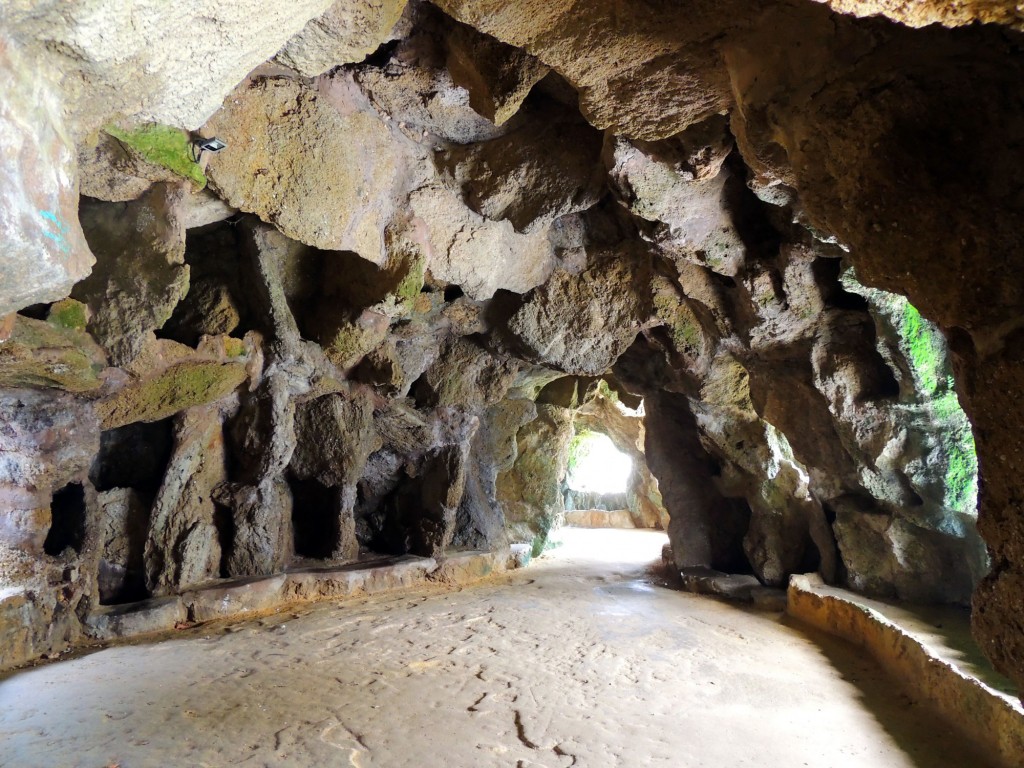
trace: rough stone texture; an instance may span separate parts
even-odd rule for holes
[[[555,254],[546,231],[541,230],[530,234],[518,234],[509,221],[491,222],[465,206],[457,194],[442,187],[431,186],[417,190],[411,197],[410,202],[413,213],[423,224],[423,240],[430,272],[436,280],[460,286],[469,297],[478,300],[490,299],[499,288],[523,294],[544,282],[555,267]]]
[[[132,488],[116,488],[99,494],[100,557],[98,577],[99,599],[102,604],[129,602],[145,595],[145,580],[143,556],[149,521],[150,508],[145,499]]]
[[[296,2],[268,3],[255,0],[227,0],[214,6],[201,2],[176,3],[148,2],[128,6],[118,0],[89,0],[75,4],[72,14],[60,0],[16,0],[4,4],[0,18],[6,30],[65,75],[62,86],[74,112],[76,124],[84,134],[118,115],[190,129],[198,128],[220,105],[223,98],[247,73],[269,58],[311,19],[325,11],[332,0],[300,0]]]
[[[60,389],[73,392],[87,392],[99,389],[103,383],[99,375],[106,364],[106,357],[102,349],[81,329],[63,327],[60,323],[35,320],[18,315],[14,319],[14,328],[9,337],[0,343],[0,387],[9,388],[43,387]]]
[[[511,467],[498,475],[496,487],[498,500],[504,512],[510,543],[530,542],[534,556],[541,554],[551,529],[561,525],[564,511],[560,489],[566,472],[568,446],[572,433],[572,412],[568,409],[540,403],[537,408],[537,418],[523,426],[517,434],[517,458]]]
[[[500,127],[517,112],[532,88],[551,70],[537,59],[512,46],[506,45],[465,25],[455,26],[445,40],[447,52],[446,65],[454,83],[468,91],[470,104],[474,110]]]
[[[472,210],[490,220],[508,220],[517,232],[533,233],[540,230],[559,216],[587,209],[595,205],[604,189],[603,170],[600,165],[602,136],[569,110],[550,109],[529,114],[529,121],[524,127],[489,141],[451,149],[435,156],[435,162],[453,189],[459,191],[466,205]]]
[[[64,393],[27,390],[7,390],[0,394],[0,423],[4,424],[0,438],[0,494],[3,511],[0,521],[0,536],[4,543],[40,556],[51,525],[51,503],[54,493],[70,483],[83,482],[93,457],[99,448],[99,423],[90,408]]]
[[[557,271],[550,280],[527,296],[523,305],[509,320],[508,331],[533,360],[565,372],[584,375],[598,375],[606,371],[632,342],[650,313],[650,304],[646,252],[640,249],[631,252],[602,254],[588,270],[578,275]]]
[[[565,511],[565,524],[576,527],[589,528],[599,528],[632,529],[636,528],[629,511],[624,509],[616,510],[582,509]]]
[[[260,77],[245,81],[224,101],[224,106],[204,128],[205,134],[218,136],[229,145],[209,162],[208,173],[212,187],[235,208],[254,213],[292,238],[321,249],[357,251],[363,258],[378,264],[384,262],[383,237],[404,182],[406,160],[402,148],[348,78],[340,76],[318,91],[291,79]]]
[[[162,485],[153,504],[144,552],[146,587],[152,594],[159,595],[176,592],[219,576],[222,551],[215,523],[213,491],[226,477],[221,413],[215,405],[188,409],[177,418],[175,425],[175,447]]]
[[[497,483],[498,475],[511,469],[518,456],[518,431],[537,417],[537,407],[531,400],[519,398],[503,400],[488,407],[482,414],[479,427],[473,438],[470,453],[470,466],[467,472],[466,487],[460,508],[455,543],[459,545],[492,548],[503,545],[506,541],[505,522],[497,497]]]
[[[74,283],[87,275],[94,261],[77,218],[78,194],[74,147],[64,126],[60,91],[46,68],[38,66],[5,36],[0,41],[0,181],[0,316],[34,303],[55,300],[67,295]]]
[[[348,63],[361,61],[385,41],[404,9],[408,0],[337,0],[327,11],[311,21],[278,52],[276,60],[296,70],[306,77],[315,77],[332,68]]]
[[[189,288],[189,268],[184,264],[185,228],[177,210],[186,192],[180,185],[158,185],[137,201],[124,203],[84,202],[80,213],[89,243],[97,257],[97,264],[91,275],[75,287],[73,296],[88,305],[91,312],[89,330],[110,353],[113,363],[124,366],[131,363],[140,352],[154,330],[162,327]]]
[[[181,179],[170,171],[152,163],[147,162],[105,131],[99,130],[93,138],[80,144],[78,154],[78,164],[80,183],[80,193],[85,196],[109,202],[127,202],[138,198],[157,182],[177,182]]]
[[[823,0],[816,1],[826,3],[837,12],[864,17],[882,15],[912,27],[921,27],[936,23],[950,27],[966,25],[975,22],[1004,25],[1019,30],[1024,29],[1024,10],[1016,0],[967,0],[963,2],[950,3],[938,0]]]
[[[298,405],[295,416],[296,446],[289,466],[296,476],[305,480],[314,479],[326,487],[338,487],[339,495],[336,521],[330,528],[338,537],[332,556],[337,559],[353,559],[358,556],[359,548],[355,530],[354,509],[356,501],[356,484],[363,473],[369,455],[383,446],[373,426],[374,409],[372,400],[365,396],[345,397],[339,394],[333,394]]]
[[[413,31],[400,42],[387,63],[359,68],[354,75],[356,81],[385,120],[394,125],[410,140],[431,146],[445,142],[464,144],[501,135],[505,130],[473,109],[471,92],[456,83],[446,66],[446,53],[443,42],[451,33],[451,25],[423,4],[415,8]]]
[[[244,363],[221,362],[201,359],[176,362],[124,387],[116,395],[97,404],[96,409],[106,430],[138,422],[153,422],[169,417],[187,408],[218,400],[231,393],[247,379],[247,372]]]
[[[520,47],[557,71],[579,91],[581,110],[596,127],[635,138],[655,140],[671,136],[693,123],[725,110],[730,103],[728,79],[718,63],[714,40],[725,29],[743,22],[744,11],[750,13],[749,3],[701,3],[687,7],[683,14],[671,3],[623,6],[609,2],[593,2],[582,6],[571,1],[506,3],[495,0],[442,0],[437,5],[453,17],[508,44]]]

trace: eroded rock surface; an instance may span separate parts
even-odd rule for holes
[[[442,1],[430,4],[341,0],[255,8],[245,0],[202,11],[194,2],[174,12],[141,6],[127,25],[122,8],[91,0],[66,13],[60,2],[8,4],[0,13],[13,43],[0,50],[11,146],[0,215],[4,234],[0,319],[0,397],[10,412],[0,454],[10,456],[10,512],[1,541],[37,586],[36,617],[56,618],[51,636],[36,626],[18,646],[26,654],[72,641],[95,604],[177,592],[213,578],[275,574],[289,566],[410,552],[441,559],[458,547],[541,549],[562,517],[562,481],[573,422],[609,435],[637,464],[624,500],[634,525],[667,527],[677,567],[722,569],[776,587],[800,571],[886,598],[966,604],[974,599],[977,637],[1000,667],[1024,682],[1016,593],[1024,575],[1020,482],[1019,285],[1021,197],[1016,175],[1024,131],[1018,9],[1007,3],[785,2],[668,3]],[[99,130],[113,121],[125,128],[155,121],[219,136],[228,146],[200,158],[211,184],[203,192]],[[51,431],[83,424],[65,464]],[[84,522],[50,524],[73,506]],[[44,77],[57,62],[66,76],[60,85]],[[134,450],[139,471],[116,469]]]

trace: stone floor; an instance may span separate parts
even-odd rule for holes
[[[913,701],[849,645],[786,625],[777,614],[757,613],[707,598],[664,589],[648,568],[659,558],[664,535],[645,531],[567,530],[565,544],[526,568],[451,593],[434,588],[305,609],[233,626],[206,625],[160,642],[117,647],[15,674],[0,682],[0,766],[27,767],[310,766],[479,768],[483,766],[623,768],[637,766],[800,768],[968,766],[981,768],[987,764],[924,706]]]

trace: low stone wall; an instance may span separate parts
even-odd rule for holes
[[[0,671],[11,669],[42,657],[54,655],[89,642],[118,640],[171,630],[177,627],[214,620],[243,619],[275,612],[291,606],[381,593],[438,583],[452,586],[467,583],[516,567],[520,560],[501,550],[494,552],[456,552],[442,560],[405,556],[375,562],[333,567],[312,567],[270,576],[225,580],[178,595],[155,598],[135,603],[102,607],[84,616],[80,634],[55,648],[50,643],[43,652],[27,630],[19,632],[17,628],[31,625],[32,617],[23,614],[31,605],[24,594],[0,593],[0,637],[4,642],[0,649]]]
[[[851,642],[867,650],[887,672],[900,681],[915,695],[931,704],[968,738],[993,753],[992,757],[1005,767],[1018,768],[1024,765],[1024,708],[1018,700],[993,688],[968,673],[913,633],[886,617],[880,604],[847,591],[826,586],[817,575],[791,576],[788,592],[787,613],[802,622]]]
[[[565,515],[565,523],[572,526],[586,528],[603,528],[632,529],[636,528],[629,510],[624,509],[614,510],[586,509],[588,510],[575,510],[567,511]]]

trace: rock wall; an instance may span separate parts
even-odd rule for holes
[[[428,555],[526,542],[539,549],[562,514],[561,484],[573,418],[598,426],[651,470],[630,488],[634,521],[668,527],[676,564],[752,573],[765,584],[783,585],[791,574],[816,570],[828,581],[896,599],[968,603],[974,593],[975,631],[993,661],[1024,683],[1024,630],[1014,602],[1024,575],[1019,473],[1017,350],[1022,197],[1014,176],[1024,128],[1018,11],[1003,3],[825,3],[804,0],[673,3],[437,1],[261,3],[175,6],[173,24],[155,3],[128,12],[103,0],[68,7],[55,1],[3,7],[1,118],[18,149],[0,160],[0,312],[0,395],[5,407],[0,519],[3,626],[25,658],[74,641],[99,604],[179,592],[212,579],[275,573],[295,562],[341,562],[378,552]],[[609,380],[620,398],[644,398],[645,430],[637,430],[589,386]],[[184,129],[226,141],[225,150],[197,158]]]

